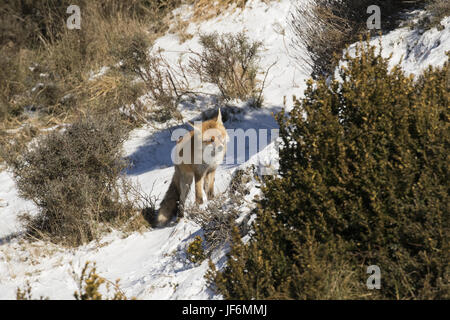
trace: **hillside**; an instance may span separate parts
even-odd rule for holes
[[[196,265],[188,259],[186,249],[197,235],[203,235],[203,229],[188,216],[164,228],[155,228],[129,234],[115,230],[100,240],[75,248],[67,248],[41,241],[28,242],[20,238],[23,228],[18,217],[23,212],[38,212],[34,204],[19,197],[11,172],[5,168],[0,175],[0,299],[16,299],[16,288],[23,288],[28,281],[35,297],[43,296],[52,299],[74,299],[73,293],[79,289],[73,275],[79,275],[86,262],[96,262],[98,274],[110,280],[120,279],[120,286],[126,296],[141,299],[223,299],[209,289],[204,276],[208,269],[208,260]],[[224,33],[236,33],[244,31],[251,39],[261,41],[264,47],[260,64],[262,70],[269,70],[264,93],[264,103],[262,108],[256,109],[241,101],[233,101],[235,105],[227,110],[225,125],[226,129],[278,129],[278,124],[272,116],[285,108],[289,111],[292,105],[292,96],[302,97],[310,73],[299,68],[290,41],[290,30],[288,23],[292,7],[291,0],[271,1],[253,0],[247,2],[244,8],[229,8],[213,18],[190,22],[192,7],[185,5],[173,12],[189,23],[185,31],[193,37],[180,44],[179,35],[169,32],[158,38],[153,45],[153,50],[159,51],[168,62],[175,64],[180,60],[188,63],[189,52],[202,50],[199,42],[201,34],[213,32]],[[170,139],[175,128],[189,128],[174,121],[164,125],[146,124],[131,131],[129,139],[124,143],[125,157],[131,161],[132,167],[127,170],[126,176],[152,198],[158,199],[157,208],[169,185],[174,170],[170,155],[175,142]],[[393,55],[392,64],[401,60],[402,68],[408,73],[418,75],[429,66],[442,66],[450,49],[450,17],[446,17],[441,23],[445,27],[440,30],[434,27],[422,33],[407,26],[393,30],[380,38],[371,38],[371,43],[383,48],[383,56]],[[215,187],[217,194],[227,190],[234,173],[242,169],[254,168],[255,172],[261,172],[278,157],[275,142],[268,140],[268,145],[256,150],[245,143],[245,154],[235,154],[232,164],[224,163],[218,168]],[[191,103],[183,103],[179,109],[185,122],[201,119],[202,114],[218,107],[213,96],[204,94]],[[244,202],[237,208],[243,220],[254,207],[253,198],[260,193],[258,180],[250,179],[244,186],[248,191]],[[228,244],[214,250],[211,257],[219,270],[225,265]],[[190,85],[198,91],[213,94],[218,94],[216,87],[197,83],[193,78]],[[187,205],[193,205],[194,194],[192,190]],[[224,211],[229,206],[234,204],[224,203]],[[264,74],[259,74],[257,78],[263,80]]]

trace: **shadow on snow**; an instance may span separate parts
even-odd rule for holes
[[[245,139],[245,146],[241,150],[237,150],[239,145],[237,137],[230,137],[227,147],[226,166],[231,167],[238,166],[247,161],[253,156],[264,149],[269,144],[272,139],[271,129],[278,129],[278,125],[273,115],[281,111],[281,107],[275,106],[270,108],[256,109],[248,107],[242,108],[227,106],[221,108],[224,124],[227,130],[236,130],[241,129],[245,132],[250,132],[247,130],[256,130],[257,147],[254,145],[250,146],[250,140],[247,135]],[[184,124],[159,131],[147,137],[145,143],[138,147],[136,151],[127,157],[131,164],[130,168],[126,172],[128,175],[135,176],[155,170],[173,166],[171,156],[172,150],[175,146],[176,142],[172,140],[172,133],[177,129],[191,130],[190,125]],[[211,109],[202,113],[202,115],[189,120],[192,122],[209,120],[216,115],[216,109]],[[267,141],[260,141],[261,137],[258,133],[260,129],[267,129]],[[231,159],[229,156],[230,151],[234,148]]]

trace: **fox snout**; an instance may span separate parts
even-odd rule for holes
[[[212,156],[214,157],[220,155],[224,150],[224,146],[221,144],[214,144],[213,147],[212,152]]]
[[[214,149],[217,153],[221,153],[223,152],[225,148],[225,143],[227,142],[219,140],[218,142],[217,139],[214,143]]]
[[[208,159],[212,160],[214,163],[218,161],[219,160],[215,158],[218,157],[223,158],[220,156],[224,153],[225,149],[225,146],[221,143],[209,143],[202,149],[204,150],[203,155],[203,160],[207,162],[208,162]]]

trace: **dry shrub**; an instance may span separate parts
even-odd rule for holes
[[[116,116],[106,116],[102,118],[87,117],[69,126],[62,132],[53,132],[40,138],[25,152],[11,163],[17,185],[21,196],[34,202],[40,208],[37,216],[24,216],[28,235],[68,245],[78,245],[96,239],[107,226],[131,216],[134,212],[130,203],[120,201],[125,182],[120,177],[127,164],[121,157],[121,146],[127,135],[127,130]]]
[[[220,196],[215,199],[209,201],[205,209],[202,209],[195,207],[189,209],[189,218],[201,226],[204,234],[207,255],[211,254],[217,248],[227,243],[231,240],[231,232],[236,223],[235,221],[238,217],[239,212],[232,207],[226,208],[226,204],[230,205],[230,202],[226,196]]]
[[[141,185],[132,185],[130,182],[128,193],[132,199],[134,207],[136,207],[138,214],[134,216],[130,219],[122,230],[126,232],[133,232],[137,230],[142,231],[148,230],[152,225],[156,216],[157,211],[156,209],[156,205],[158,198],[152,195],[153,191],[153,187],[148,193],[143,191]]]
[[[248,0],[196,0],[194,4],[194,17],[198,19],[204,20],[212,18],[218,15],[225,9],[233,5],[238,8],[244,8]]]
[[[4,72],[0,77],[0,119],[10,127],[18,127],[14,121],[27,122],[33,117],[39,118],[44,126],[73,121],[80,111],[85,112],[85,105],[92,109],[108,107],[112,109],[122,110],[127,106],[131,107],[125,112],[136,124],[144,118],[146,110],[137,98],[145,88],[132,77],[117,73],[109,74],[103,79],[90,80],[91,73],[101,67],[115,65],[118,59],[117,52],[124,54],[118,60],[127,60],[127,50],[123,48],[130,43],[122,39],[146,38],[145,43],[150,44],[159,35],[167,30],[172,18],[170,12],[184,1],[180,0],[160,0],[156,1],[136,0],[123,2],[118,0],[98,1],[83,1],[76,3],[81,7],[81,30],[68,30],[64,24],[68,16],[66,9],[71,3],[65,0],[21,1],[15,0],[0,4],[0,16],[4,22],[0,28],[1,59],[0,63]],[[184,71],[175,71],[173,66],[168,67],[160,56],[156,55],[150,59],[145,77],[152,96],[157,103],[150,113],[162,122],[173,117],[179,118],[179,114],[176,110],[176,101],[180,99],[185,84]],[[184,29],[186,23],[178,22],[180,30]],[[219,1],[226,6],[235,1]],[[204,1],[194,3],[198,6],[206,5]],[[133,116],[129,114],[137,110]],[[34,111],[29,113],[24,110]]]
[[[17,288],[16,293],[16,300],[35,300],[37,299],[33,298],[32,289],[30,284],[28,280],[25,285],[25,288],[21,289],[22,288]],[[39,299],[40,300],[50,300],[48,299],[50,298],[41,296]]]
[[[34,138],[38,135],[39,131],[33,124],[26,124],[18,129],[11,132],[7,132],[6,130],[0,130],[0,162],[4,161],[6,165],[14,162],[16,158],[22,154],[26,148],[27,144]]]
[[[216,84],[220,90],[224,99],[229,100],[238,98],[245,101],[250,100],[252,104],[259,107],[262,103],[262,94],[264,83],[259,84],[257,80],[259,52],[262,45],[260,42],[251,42],[244,33],[234,35],[228,34],[221,36],[215,34],[201,36],[201,42],[204,48],[202,53],[191,52],[196,58],[190,58],[189,67],[185,67],[179,59],[178,65],[171,65],[165,60],[160,52],[149,53],[150,44],[144,35],[136,33],[133,37],[123,37],[116,47],[112,49],[113,54],[120,63],[119,70],[128,76],[137,77],[141,80],[147,92],[147,96],[151,101],[150,116],[155,120],[163,122],[173,118],[180,120],[182,116],[177,109],[179,104],[186,96],[199,94],[190,88],[188,77],[198,76],[202,82],[206,81]]]
[[[444,26],[440,24],[440,23],[444,17],[450,16],[450,2],[445,0],[429,0],[424,2],[426,3],[425,8],[426,11],[425,16],[418,21],[418,26],[426,30],[436,26],[439,30],[444,30]]]
[[[113,0],[103,1],[78,1],[82,15],[80,31],[66,29],[65,22],[69,15],[65,12],[71,1],[44,0],[40,1],[23,1],[15,0],[0,4],[0,16],[3,21],[0,34],[1,54],[2,73],[0,85],[0,121],[20,116],[19,121],[28,121],[28,116],[23,112],[25,108],[32,108],[45,123],[54,117],[64,120],[77,113],[80,106],[89,104],[91,108],[109,104],[109,99],[103,100],[104,95],[91,95],[89,78],[91,71],[111,64],[116,60],[110,53],[111,48],[117,46],[120,39],[124,37],[131,37],[137,33],[145,33],[151,40],[167,29],[169,21],[165,18],[170,11],[180,4],[181,0],[168,0],[148,1],[144,0],[122,1]],[[120,109],[126,104],[136,104],[136,99],[128,94],[126,90],[137,91],[131,79],[124,77],[111,95],[115,96],[117,104],[109,105],[111,109]],[[120,99],[116,99],[122,93],[126,96]]]
[[[186,31],[190,23],[190,21],[188,20],[184,20],[178,15],[172,19],[172,27],[169,31],[174,34],[178,35],[180,44],[181,44],[193,38],[193,34],[191,34]]]
[[[263,86],[256,79],[257,75],[260,70],[258,64],[260,51],[262,47],[262,43],[257,41],[251,41],[243,32],[236,34],[226,34],[220,35],[216,33],[201,36],[199,40],[204,50],[200,53],[194,53],[195,57],[190,59],[190,68],[194,74],[197,74],[201,80],[215,84],[219,89],[223,99],[227,100],[236,99],[240,99],[243,101],[252,100],[254,105],[261,106],[261,102]]]
[[[399,1],[377,0],[310,0],[296,4],[290,18],[290,24],[294,37],[292,45],[298,52],[297,58],[301,66],[306,71],[312,71],[312,76],[315,78],[332,73],[334,68],[339,60],[346,45],[357,41],[362,33],[368,32],[366,23],[369,16],[366,9],[372,5],[379,5],[382,15],[382,29],[387,30],[396,25],[396,15],[401,9],[417,4]],[[380,32],[379,29],[372,32]]]
[[[250,172],[246,170],[237,170],[232,179],[228,190],[223,194],[217,195],[215,199],[209,200],[205,209],[201,209],[197,206],[189,207],[189,218],[201,226],[204,233],[205,245],[205,252],[208,256],[216,249],[225,245],[231,241],[233,228],[237,225],[240,229],[241,234],[245,234],[248,232],[246,223],[249,217],[244,217],[239,225],[235,222],[240,215],[239,207],[242,205],[244,196],[249,192],[246,186],[250,179]]]
[[[153,105],[150,110],[152,118],[158,121],[163,122],[173,118],[181,119],[181,115],[177,108],[184,94],[188,93],[188,81],[180,64],[177,70],[173,67],[164,59],[160,53],[149,54],[149,44],[142,35],[136,34],[133,38],[122,38],[122,44],[114,53],[117,58],[120,58],[121,63],[120,70],[133,76],[137,76],[143,83],[147,91],[147,96],[152,100]]]

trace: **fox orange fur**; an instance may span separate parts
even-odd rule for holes
[[[216,169],[224,159],[228,137],[227,132],[223,124],[220,108],[217,117],[213,119],[203,122],[199,125],[191,125],[194,129],[178,140],[176,147],[176,155],[179,159],[175,165],[175,172],[168,190],[161,204],[159,212],[156,218],[156,226],[162,226],[167,225],[173,217],[177,215],[181,217],[184,215],[184,205],[192,183],[195,179],[195,195],[196,203],[203,204],[203,189],[209,201],[214,197],[214,191],[215,175]]]

